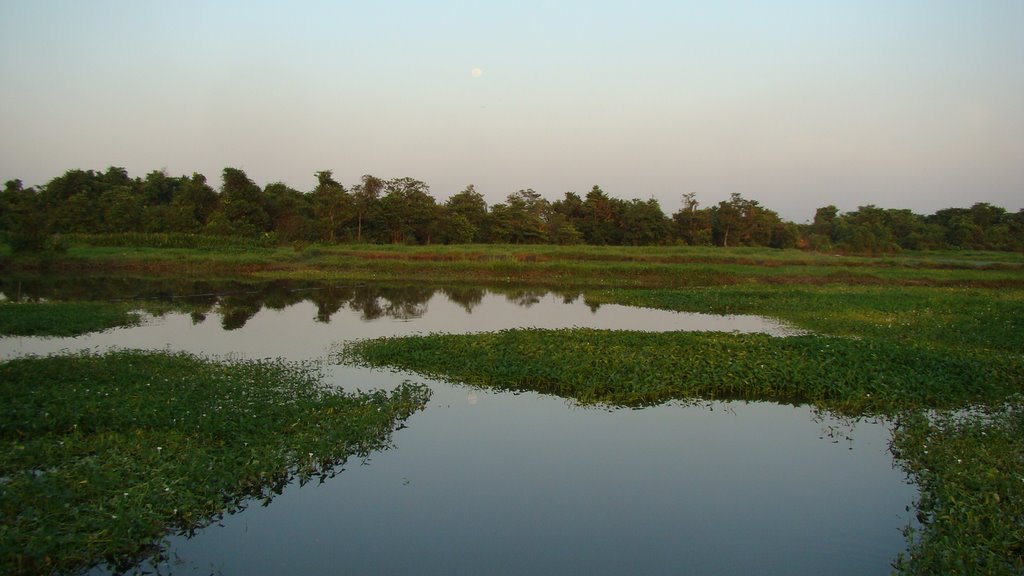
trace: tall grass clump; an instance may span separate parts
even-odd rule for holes
[[[293,479],[326,478],[349,458],[387,447],[391,432],[427,401],[429,390],[407,383],[391,393],[345,394],[323,388],[311,367],[266,360],[217,362],[181,353],[122,351],[109,353],[24,358],[0,362],[0,568],[3,574],[73,573],[101,563],[124,570],[145,555],[159,553],[159,540],[170,531],[190,531],[255,499],[269,500]]]

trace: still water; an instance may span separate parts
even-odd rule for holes
[[[434,394],[429,404],[393,436],[394,448],[345,465],[343,472],[322,484],[292,485],[265,508],[257,504],[193,535],[169,538],[169,561],[157,567],[161,573],[188,574],[525,574],[550,573],[623,574],[888,574],[891,560],[906,546],[901,532],[916,493],[888,453],[889,428],[884,422],[844,422],[802,406],[734,402],[665,405],[637,410],[581,408],[559,398],[530,393],[494,392],[434,381],[411,374],[328,365],[326,379],[343,390],[389,388],[406,379],[429,384]],[[725,317],[589,304],[575,294],[460,288],[345,286],[275,286],[194,286],[157,294],[150,287],[141,297],[167,299],[189,311],[148,318],[143,326],[66,339],[1,338],[0,356],[117,347],[168,349],[223,356],[326,361],[333,346],[351,339],[418,333],[479,331],[532,326],[766,332],[783,337],[793,329],[761,317]],[[60,298],[61,291],[43,291],[33,297]]]

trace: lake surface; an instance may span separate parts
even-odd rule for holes
[[[902,534],[916,491],[888,453],[889,428],[884,422],[844,422],[802,406],[736,402],[662,405],[638,410],[583,409],[563,399],[538,394],[494,392],[434,381],[411,374],[343,366],[327,366],[327,381],[345,390],[390,388],[407,379],[427,384],[435,392],[429,404],[393,436],[394,448],[373,454],[367,462],[349,461],[340,474],[322,484],[291,485],[266,508],[257,504],[193,535],[169,538],[170,561],[158,567],[162,573],[280,574],[285,573],[423,574],[532,574],[536,573],[645,574],[889,574],[892,558],[906,547]],[[793,329],[760,317],[720,317],[591,304],[574,294],[530,290],[438,289],[431,287],[274,285],[136,285],[116,290],[97,280],[101,298],[161,298],[189,310],[146,319],[145,325],[74,338],[0,338],[0,356],[117,347],[181,350],[223,356],[326,361],[332,348],[347,340],[414,333],[479,331],[531,326],[768,332],[782,337]],[[80,281],[74,285],[20,286],[16,297],[59,299],[88,288]],[[15,298],[13,286],[4,284],[3,294]]]

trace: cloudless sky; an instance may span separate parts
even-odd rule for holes
[[[809,221],[817,207],[834,204],[844,212],[869,204],[924,213],[986,201],[1015,211],[1024,207],[1024,5],[1022,0],[555,1],[281,1],[0,0],[0,177],[38,186],[69,169],[126,168],[133,177],[161,168],[173,176],[201,172],[216,186],[224,166],[240,167],[261,186],[276,180],[308,192],[319,170],[330,169],[347,187],[367,173],[386,178],[406,176],[424,180],[440,202],[472,182],[491,204],[522,188],[532,188],[551,200],[600,185],[611,197],[657,199],[668,214],[679,210],[681,194],[694,191],[702,205],[712,205],[737,192],[796,222]]]

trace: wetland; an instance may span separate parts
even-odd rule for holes
[[[236,374],[295,370],[315,377],[300,386],[325,391],[316,401],[396,407],[362,442],[335,439],[344,449],[319,459],[285,459],[274,466],[277,482],[233,494],[225,508],[192,522],[166,521],[158,550],[139,546],[113,567],[169,573],[262,573],[334,571],[389,573],[561,572],[870,574],[913,573],[970,560],[990,573],[1013,573],[1020,568],[1020,419],[1015,407],[1021,384],[1021,293],[1005,279],[1018,273],[1013,262],[993,268],[998,288],[973,264],[963,270],[945,260],[939,268],[887,263],[877,282],[763,283],[738,264],[739,281],[681,288],[674,276],[660,286],[593,284],[541,285],[528,273],[522,283],[396,282],[285,271],[279,279],[237,274],[229,279],[162,275],[8,274],[0,282],[4,300],[0,305],[0,367],[64,357],[123,364],[128,349],[197,365],[176,371],[202,378],[206,365],[227,366]],[[96,317],[96,325],[44,335],[70,317]],[[111,569],[102,555],[71,565],[103,572]],[[12,449],[30,427],[6,426],[4,439]],[[928,279],[924,285],[905,280],[919,267]],[[980,418],[944,417],[967,407]],[[946,517],[975,531],[957,532]],[[311,419],[315,426],[355,427]],[[8,502],[4,515],[25,515]],[[7,463],[5,490],[14,474]]]

